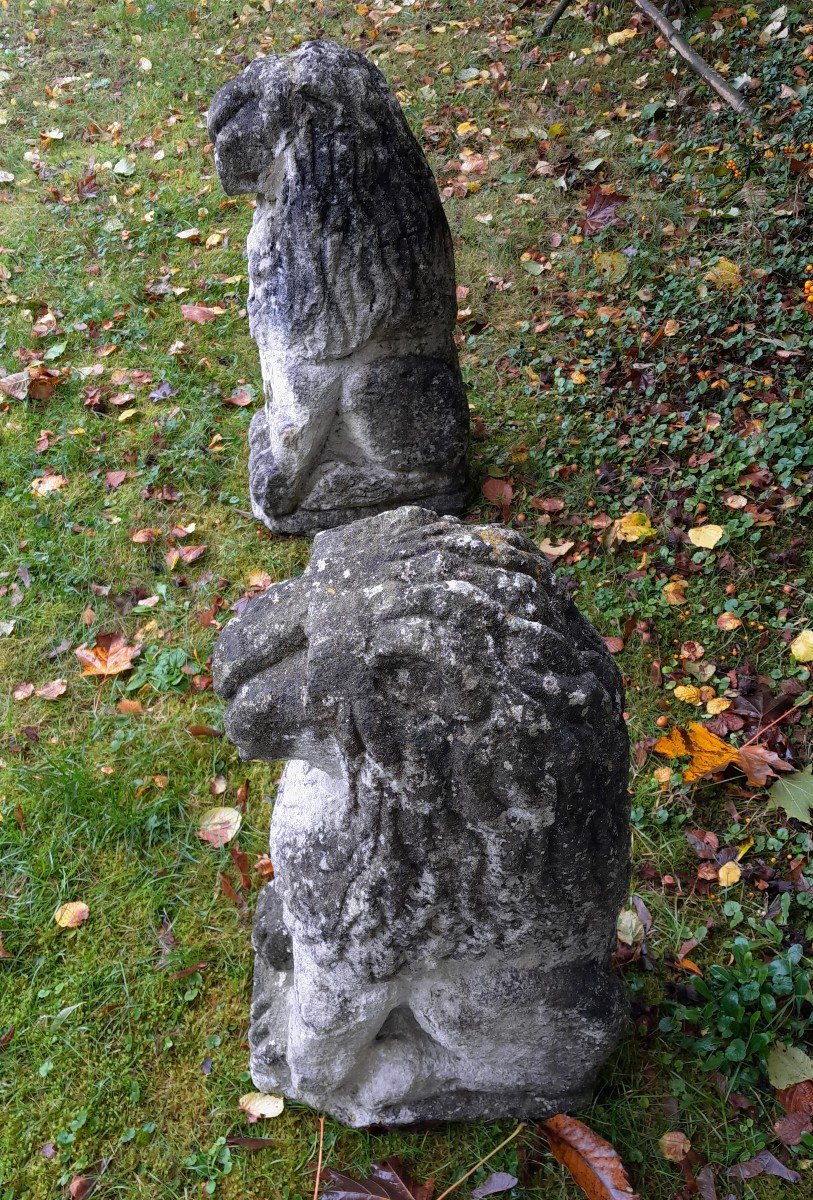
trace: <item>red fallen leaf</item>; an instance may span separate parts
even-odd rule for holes
[[[530,501],[532,507],[537,510],[549,514],[555,514],[564,510],[566,504],[561,499],[555,498],[535,498]]]
[[[488,477],[482,484],[482,493],[489,502],[501,507],[510,504],[514,494],[512,485],[508,482],[502,479],[492,477]]]
[[[246,891],[250,891],[252,886],[250,874],[250,866],[247,854],[236,844],[229,849],[230,855],[240,874],[242,888]]]
[[[181,304],[181,310],[182,314],[185,319],[193,323],[204,324],[213,321],[219,316],[223,314],[226,310],[218,306],[210,307],[201,305],[187,304]]]
[[[786,1146],[792,1147],[798,1145],[801,1141],[803,1134],[813,1132],[813,1118],[807,1113],[803,1111],[795,1111],[785,1115],[774,1122],[773,1128],[780,1141]]]
[[[179,561],[183,562],[186,566],[190,564],[200,557],[209,548],[205,544],[201,546],[195,546],[173,547],[165,554],[165,560],[170,570],[173,570]]]
[[[0,1037],[0,1051],[5,1050],[13,1038],[16,1031],[16,1027],[11,1025]]]
[[[95,644],[92,648],[83,643],[74,652],[78,660],[83,666],[83,675],[107,677],[123,672],[132,668],[134,658],[141,652],[141,644],[128,644],[125,638],[119,633],[102,633],[97,636]]]
[[[615,212],[616,205],[628,200],[628,196],[615,192],[611,185],[609,192],[605,192],[600,184],[595,184],[587,197],[585,216],[578,221],[584,235],[589,236],[620,221]]]
[[[373,1164],[371,1177],[359,1181],[341,1172],[331,1169],[326,1172],[329,1182],[321,1195],[321,1200],[368,1200],[372,1197],[382,1200],[431,1200],[434,1192],[434,1179],[420,1185],[412,1178],[399,1158],[390,1156],[383,1164]]]
[[[574,1180],[591,1200],[640,1200],[633,1192],[623,1164],[612,1145],[597,1135],[580,1121],[564,1114],[558,1114],[542,1124],[540,1128],[547,1138],[554,1157],[567,1168]]]
[[[804,1112],[813,1117],[813,1080],[808,1080],[776,1092],[777,1099],[787,1113]]]
[[[115,470],[106,472],[105,479],[106,486],[111,490],[117,489],[126,480],[128,473],[126,470]]]
[[[247,911],[247,904],[243,897],[236,891],[226,875],[220,872],[219,877],[222,891],[231,902],[242,911]]]
[[[746,745],[739,749],[737,755],[737,763],[745,773],[747,781],[753,787],[764,787],[769,778],[775,778],[777,771],[793,772],[794,768],[783,760],[773,751],[758,745]]]
[[[604,637],[603,639],[608,650],[612,654],[616,654],[622,652],[624,649],[624,642],[622,638],[616,637]]]
[[[69,1186],[69,1194],[72,1200],[84,1200],[89,1197],[95,1188],[98,1181],[96,1176],[74,1176]]]

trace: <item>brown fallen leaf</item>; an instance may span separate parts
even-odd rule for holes
[[[372,1165],[370,1178],[356,1180],[342,1172],[330,1169],[326,1172],[327,1181],[320,1200],[367,1200],[371,1197],[383,1200],[431,1200],[434,1193],[434,1179],[420,1185],[412,1178],[399,1158],[392,1156],[382,1163]]]
[[[783,760],[773,751],[758,745],[747,745],[740,748],[737,753],[737,763],[746,775],[747,782],[753,787],[764,787],[767,783],[769,778],[777,778],[777,771],[793,772],[793,766]]]
[[[71,901],[60,905],[56,910],[53,918],[56,924],[62,928],[75,928],[82,924],[89,916],[89,906],[82,901]]]
[[[691,1149],[691,1142],[685,1134],[679,1131],[671,1131],[666,1133],[660,1138],[659,1145],[663,1157],[669,1161],[680,1164],[686,1157]]]
[[[231,396],[224,398],[223,403],[237,407],[245,407],[250,405],[254,401],[255,397],[252,392],[245,388],[238,388]]]
[[[150,527],[147,527],[136,530],[131,536],[131,540],[134,544],[143,545],[147,545],[152,543],[158,538],[162,536],[162,531],[158,529]]]
[[[105,478],[105,482],[108,489],[114,490],[121,486],[127,478],[128,472],[125,470],[111,470],[106,472]]]
[[[608,191],[604,191],[601,184],[595,184],[587,197],[585,216],[578,221],[584,235],[589,236],[611,225],[618,223],[619,219],[615,211],[617,205],[627,200],[627,196],[616,192],[610,184]]]
[[[11,1042],[15,1034],[16,1030],[16,1026],[11,1026],[0,1035],[0,1052],[6,1049]]]
[[[2,935],[0,935],[0,960],[5,959],[11,959],[12,955],[4,948],[3,944]]]
[[[813,1080],[805,1080],[784,1089],[778,1090],[776,1094],[777,1099],[787,1113],[804,1112],[813,1117]]]
[[[102,633],[97,636],[94,647],[89,647],[84,643],[77,648],[74,653],[83,667],[82,675],[107,677],[132,669],[133,661],[141,651],[141,644],[129,644],[120,633]]]
[[[187,732],[194,737],[221,737],[221,731],[211,726],[200,724],[192,724],[187,727]]]
[[[785,1146],[792,1147],[797,1145],[801,1142],[803,1134],[813,1132],[813,1119],[810,1114],[803,1111],[794,1111],[785,1115],[774,1122],[773,1128],[778,1138]]]
[[[12,698],[16,701],[20,702],[25,700],[34,694],[35,687],[33,683],[29,682],[25,682],[16,685],[12,692]]]
[[[738,751],[698,723],[691,723],[687,729],[675,728],[656,742],[654,748],[656,752],[668,758],[675,758],[688,756],[691,760],[684,773],[684,780],[689,782],[698,780],[704,776],[722,769],[738,759]]]
[[[603,640],[608,650],[612,654],[617,654],[622,652],[625,648],[623,639],[619,637],[610,636],[608,637],[604,637]]]
[[[567,1168],[574,1180],[591,1200],[640,1200],[633,1191],[621,1160],[612,1145],[596,1134],[580,1121],[565,1114],[558,1114],[542,1124],[540,1128],[547,1138],[553,1156]]]
[[[119,712],[125,715],[141,715],[144,711],[143,705],[141,701],[134,699],[124,697],[118,701],[116,708]]]
[[[95,1189],[98,1181],[97,1176],[84,1175],[72,1177],[69,1187],[69,1195],[72,1200],[86,1200]]]
[[[31,489],[36,495],[45,496],[63,488],[68,482],[67,478],[60,474],[47,472],[42,476],[34,479],[31,484]]]
[[[223,314],[226,310],[218,306],[211,307],[202,305],[182,304],[181,309],[182,314],[185,319],[193,323],[204,324],[213,321],[219,316]]]
[[[174,568],[180,560],[185,565],[189,565],[202,556],[208,548],[207,544],[201,545],[173,547],[165,554],[165,560],[170,570]]]
[[[20,372],[0,377],[0,393],[8,396],[13,399],[21,400],[26,398],[28,394],[30,381],[30,377],[27,371]]]
[[[67,688],[67,682],[63,679],[56,679],[47,683],[36,689],[35,694],[39,698],[47,700],[56,700],[66,692]]]

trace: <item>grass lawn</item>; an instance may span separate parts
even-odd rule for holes
[[[714,1167],[720,1196],[813,1196],[813,1137],[784,1151],[772,1127],[782,1112],[765,1075],[765,1048],[779,1040],[805,1045],[805,984],[793,1005],[776,980],[800,981],[813,935],[811,825],[786,817],[737,766],[696,782],[686,763],[653,752],[658,735],[704,721],[734,747],[779,718],[756,742],[798,771],[810,758],[810,671],[799,636],[812,623],[813,309],[802,290],[812,262],[813,17],[805,0],[788,0],[785,21],[767,33],[774,0],[700,11],[685,24],[697,49],[734,79],[746,74],[761,128],[752,135],[641,27],[619,40],[631,14],[616,1],[566,15],[552,39],[539,40],[542,5],[470,1],[357,4],[301,0],[90,3],[3,0],[0,9],[0,375],[0,667],[4,679],[0,783],[0,1176],[1,1200],[41,1200],[64,1194],[73,1175],[103,1173],[98,1196],[196,1197],[207,1180],[220,1197],[304,1200],[312,1193],[319,1122],[297,1106],[251,1128],[237,1105],[247,1078],[250,911],[261,879],[252,864],[265,851],[275,771],[240,761],[221,735],[221,706],[206,683],[210,649],[235,600],[304,568],[308,543],[270,536],[247,515],[247,426],[262,394],[256,352],[247,332],[244,245],[252,204],[222,195],[203,123],[210,96],[254,57],[325,34],[371,53],[392,84],[443,188],[458,259],[460,351],[474,419],[472,518],[509,521],[548,547],[586,612],[612,644],[626,679],[634,753],[634,889],[652,920],[641,955],[639,919],[619,956],[634,999],[634,1020],[582,1119],[616,1146],[646,1200],[689,1194],[657,1143],[679,1129]],[[511,1124],[379,1136],[326,1124],[326,1163],[355,1172],[395,1151],[442,1190],[511,1131]],[[503,1150],[488,1167],[522,1173],[522,1195],[569,1199],[581,1193],[529,1133]],[[207,807],[246,804],[239,844],[253,866],[248,890],[228,850],[213,850],[195,832]],[[107,632],[144,646],[132,670],[103,681],[83,674],[73,651]],[[738,1183],[725,1170],[766,1147],[801,1173],[794,1188],[766,1175]],[[81,928],[59,928],[53,912],[69,900],[89,905]],[[716,987],[711,1013],[693,1019],[675,1005],[693,1008],[701,985]],[[725,1022],[729,993],[748,985],[747,1013]],[[182,303],[223,309],[205,325],[183,319]],[[221,1140],[260,1134],[273,1145],[254,1152]],[[738,936],[751,941],[752,965],[731,954]]]

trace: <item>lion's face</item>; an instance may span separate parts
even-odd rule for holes
[[[285,139],[289,125],[290,81],[283,61],[275,56],[254,61],[240,76],[224,86],[213,99],[208,116],[208,132],[214,146],[216,168],[223,188],[229,195],[259,191]]]

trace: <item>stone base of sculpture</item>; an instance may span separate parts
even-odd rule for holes
[[[628,748],[619,675],[600,637],[580,614],[532,541],[500,526],[471,526],[412,506],[319,534],[304,576],[269,588],[224,629],[214,657],[215,687],[227,700],[226,728],[245,758],[288,759],[275,800],[269,848],[276,876],[261,892],[254,924],[255,976],[250,1035],[252,1076],[256,1086],[311,1105],[352,1126],[409,1124],[430,1120],[534,1119],[583,1104],[627,1017],[627,994],[610,967],[616,917],[628,887]]]

